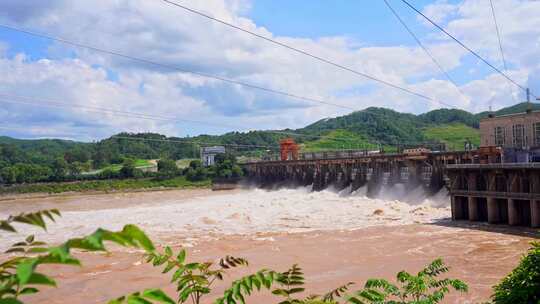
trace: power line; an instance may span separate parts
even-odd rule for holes
[[[180,143],[185,144],[208,145],[217,145],[244,148],[242,147],[251,148],[257,148],[276,149],[276,146],[261,145],[245,144],[231,144],[220,142],[197,141],[183,140],[184,139],[176,140],[165,139],[143,138],[114,135],[109,138],[132,140],[137,140],[167,142]],[[14,127],[4,126],[0,125],[0,129],[4,130],[21,131],[26,130],[21,127]],[[89,134],[77,133],[78,134],[72,133],[71,136],[78,135],[87,135]]]
[[[0,93],[0,103],[5,103],[29,105],[43,107],[69,108],[76,109],[83,109],[83,110],[97,113],[110,114],[123,117],[129,117],[148,120],[159,121],[163,121],[195,123],[204,125],[208,125],[216,127],[223,127],[241,129],[239,126],[211,123],[201,121],[181,119],[167,116],[146,114],[141,113],[117,110],[99,107],[87,106],[82,104],[72,103],[64,103],[50,100],[40,99],[39,100],[34,98],[9,94]],[[306,138],[332,140],[337,141],[350,142],[351,138],[336,137],[332,136],[314,135],[293,132],[270,130],[260,131],[260,132],[297,137],[302,137]],[[387,118],[385,114],[368,111],[368,109],[361,110],[356,113],[364,113],[375,117],[379,116],[385,119]],[[423,142],[390,142],[382,141],[383,144],[393,145],[402,143],[411,144],[423,144]]]
[[[120,136],[114,135],[109,138],[117,139],[136,140],[143,141],[166,142],[179,143],[186,144],[209,145],[217,145],[233,147],[248,147],[259,148],[274,149],[277,147],[275,146],[260,145],[242,144],[230,144],[218,142],[193,141],[183,140],[158,139],[150,138],[129,137],[125,136]]]
[[[185,122],[194,123],[219,127],[223,127],[241,129],[240,126],[211,123],[203,121],[190,120],[154,115],[145,114],[125,111],[121,111],[98,107],[94,107],[77,104],[62,103],[58,102],[43,100],[36,101],[38,100],[26,97],[4,94],[0,93],[0,103],[5,103],[29,105],[35,106],[81,109],[92,112],[99,113],[111,114],[123,117],[129,117],[157,121]],[[329,138],[327,137],[283,131],[268,130],[259,132],[265,132],[275,134],[301,137],[318,138]],[[23,99],[21,100],[13,100],[3,99],[7,97],[14,99]]]
[[[39,100],[23,96],[19,96],[0,93],[0,102],[4,103],[21,104],[46,107],[52,107],[67,108],[80,109],[91,112],[111,114],[124,117],[130,117],[158,121],[167,121],[187,123],[192,123],[206,125],[223,128],[238,128],[238,126],[222,124],[211,123],[204,121],[193,120],[169,117],[160,115],[152,115],[141,113],[117,110],[99,107],[88,106],[74,103],[64,103],[40,99],[39,102],[31,102]],[[6,98],[15,99],[15,100],[4,99]]]
[[[432,102],[451,107],[456,107],[453,105],[445,103],[423,94],[411,90],[362,72],[313,54],[307,51],[289,45],[268,37],[258,34],[254,32],[235,25],[202,12],[185,6],[173,1],[167,0],[161,0],[170,5],[180,8],[184,10],[214,21],[243,32],[279,46],[286,48],[293,51],[312,58],[322,62],[371,80],[410,94]]]
[[[107,54],[147,64],[179,71],[192,74],[203,77],[210,78],[265,91],[298,99],[320,103],[345,108],[352,110],[356,109],[311,98],[266,88],[255,85],[213,75],[190,71],[174,66],[164,64],[124,54],[114,51],[107,50],[89,45],[71,41],[66,39],[36,32],[7,25],[0,24],[0,27],[34,36],[43,38],[58,42]],[[65,107],[77,108],[97,112],[114,114],[120,116],[132,117],[144,119],[196,123],[222,127],[242,129],[242,127],[220,124],[210,123],[201,121],[182,119],[138,113],[86,106],[77,104],[62,104],[57,102],[50,104],[22,102],[20,101],[16,102],[9,100],[0,100],[0,102],[11,103],[16,103],[40,106]],[[264,132],[293,136],[315,138],[333,139],[338,141],[343,139],[328,137],[330,136],[319,136],[297,133],[278,131],[266,131]],[[368,112],[364,109],[359,111],[376,116],[380,113]],[[13,96],[3,95],[12,98]],[[432,98],[432,101],[438,102]]]
[[[420,15],[430,23],[457,43],[462,47],[494,70],[501,75],[518,87],[524,91],[527,91],[527,89],[516,82],[507,75],[502,71],[490,63],[476,52],[448,32],[442,27],[435,22],[420,11],[406,0],[400,0],[404,3],[410,8]],[[531,92],[531,95],[536,98],[538,97]]]
[[[94,107],[77,104],[63,103],[44,100],[39,100],[39,102],[35,99],[19,96],[4,94],[0,93],[0,103],[20,104],[44,107],[53,107],[66,108],[81,109],[92,112],[110,114],[123,117],[130,117],[148,120],[159,121],[184,122],[201,124],[219,127],[223,127],[241,129],[239,126],[229,125],[210,123],[203,121],[190,120],[168,117],[159,115],[152,115],[140,113],[116,110],[98,107]],[[315,138],[320,138],[340,140],[342,139],[336,138],[291,132],[270,130],[259,131],[274,134],[302,137]],[[3,99],[7,97],[14,99],[23,99],[21,100],[13,100]]]
[[[500,54],[505,72],[508,72],[507,64],[506,61],[502,45],[501,37],[499,28],[496,16],[495,11],[494,5],[492,0],[490,0],[491,11],[495,26],[498,40]],[[514,92],[512,86],[510,85],[509,87],[511,91],[511,95],[515,102],[517,102],[515,95],[514,97]]]
[[[431,59],[432,61],[445,77],[454,85],[461,95],[467,97],[460,88],[457,84],[448,73],[442,66],[429,50],[421,41],[408,25],[405,22],[395,10],[388,1],[389,0],[384,0],[385,4],[402,25],[413,38],[416,42]]]
[[[85,44],[68,40],[60,37],[47,34],[39,33],[32,31],[3,24],[0,24],[0,27],[10,30],[20,32],[25,34],[50,40],[94,51],[127,59],[154,66],[168,69],[199,76],[201,77],[213,79],[232,84],[243,86],[249,88],[263,91],[296,99],[328,105],[350,110],[355,110],[354,108],[344,105],[328,102],[317,98],[307,97],[284,91],[277,90],[237,80],[216,75],[192,71],[176,66],[169,65],[125,54],[112,50],[108,50]]]

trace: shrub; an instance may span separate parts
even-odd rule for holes
[[[194,169],[190,167],[187,171],[186,174],[186,178],[190,181],[200,181],[204,180],[208,178],[208,173],[206,169],[202,167],[197,167],[199,168]]]
[[[494,288],[494,293],[492,297],[494,304],[514,304],[518,303],[529,304],[535,304],[540,303],[540,242],[533,242],[531,247],[526,255],[523,256],[518,266]]]
[[[352,303],[387,304],[434,304],[442,301],[451,288],[457,291],[468,292],[468,286],[460,280],[447,278],[439,279],[438,275],[448,272],[449,268],[447,268],[441,259],[437,259],[423,269],[415,275],[402,271],[397,274],[397,280],[400,286],[395,285],[383,279],[371,279],[366,282],[365,289],[357,292],[348,300]]]
[[[189,168],[196,169],[202,167],[202,162],[199,160],[192,160],[189,165]]]
[[[179,174],[179,170],[177,166],[175,161],[168,159],[160,159],[157,164],[158,172],[157,178],[161,180],[175,177]]]

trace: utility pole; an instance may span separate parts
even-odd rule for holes
[[[526,112],[528,113],[532,112],[532,106],[530,100],[530,89],[528,88],[526,88],[527,105],[527,108]]]

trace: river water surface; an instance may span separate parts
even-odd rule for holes
[[[355,281],[360,287],[367,278],[376,277],[390,278],[401,269],[415,272],[435,258],[442,257],[452,269],[450,275],[470,283],[471,291],[464,295],[454,294],[445,303],[473,303],[488,300],[491,287],[515,266],[533,238],[533,232],[500,227],[490,227],[482,224],[452,223],[447,195],[443,192],[427,199],[420,190],[407,191],[401,188],[383,189],[379,198],[366,198],[364,188],[351,194],[349,190],[313,192],[308,188],[269,191],[256,189],[227,192],[212,192],[208,190],[195,190],[87,195],[9,200],[0,202],[0,217],[24,211],[58,207],[62,212],[62,217],[44,233],[38,230],[20,226],[21,235],[33,233],[40,239],[55,243],[66,239],[91,233],[98,227],[116,230],[129,223],[136,224],[145,230],[156,243],[187,248],[194,260],[213,260],[228,254],[246,257],[251,261],[250,268],[233,274],[237,275],[263,268],[284,270],[293,263],[299,263],[306,271],[308,288],[314,293],[321,293],[346,282]],[[114,247],[110,255],[81,253],[85,267],[76,269],[65,267],[45,269],[59,278],[59,288],[45,290],[41,294],[30,299],[29,303],[100,303],[123,294],[150,287],[167,287],[167,277],[160,275],[159,271],[141,263],[139,252]],[[274,298],[265,293],[252,297],[252,303],[275,303]],[[3,234],[0,245],[4,250],[21,236]]]

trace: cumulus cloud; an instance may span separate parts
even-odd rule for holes
[[[162,63],[175,68],[157,67],[83,49],[71,48],[55,43],[49,45],[49,58],[34,61],[22,54],[8,58],[0,45],[0,73],[7,76],[0,79],[0,93],[23,94],[38,99],[58,100],[91,106],[175,117],[179,119],[197,119],[224,125],[220,127],[147,120],[94,113],[83,110],[59,108],[52,112],[45,108],[22,110],[22,105],[11,105],[0,112],[0,118],[13,123],[60,122],[63,127],[92,132],[94,138],[129,129],[162,132],[172,135],[215,133],[236,129],[250,129],[299,127],[323,117],[346,114],[344,109],[296,100],[182,72],[177,69],[212,74],[300,95],[321,99],[359,109],[376,105],[417,113],[442,106],[434,102],[426,102],[400,91],[379,85],[372,81],[325,64],[157,1],[133,0],[109,1],[7,1],[0,2],[0,19],[18,26],[37,29],[75,41]],[[341,64],[469,110],[481,110],[496,98],[496,104],[503,106],[511,103],[508,89],[504,90],[503,80],[489,73],[470,82],[462,83],[459,90],[443,78],[428,57],[417,46],[370,46],[345,36],[310,38],[277,36],[245,16],[251,4],[248,0],[209,0],[188,3],[194,8],[260,34],[308,51]],[[537,4],[514,0],[497,1],[504,45],[511,65],[510,74],[526,83],[530,75],[538,68],[540,17],[533,14]],[[440,1],[425,7],[425,12],[438,21],[444,22],[450,31],[496,62],[498,48],[489,9],[478,0],[467,0],[456,4]],[[451,72],[462,67],[468,53],[439,35],[425,42],[445,68]],[[527,40],[537,43],[530,48],[520,48]]]

